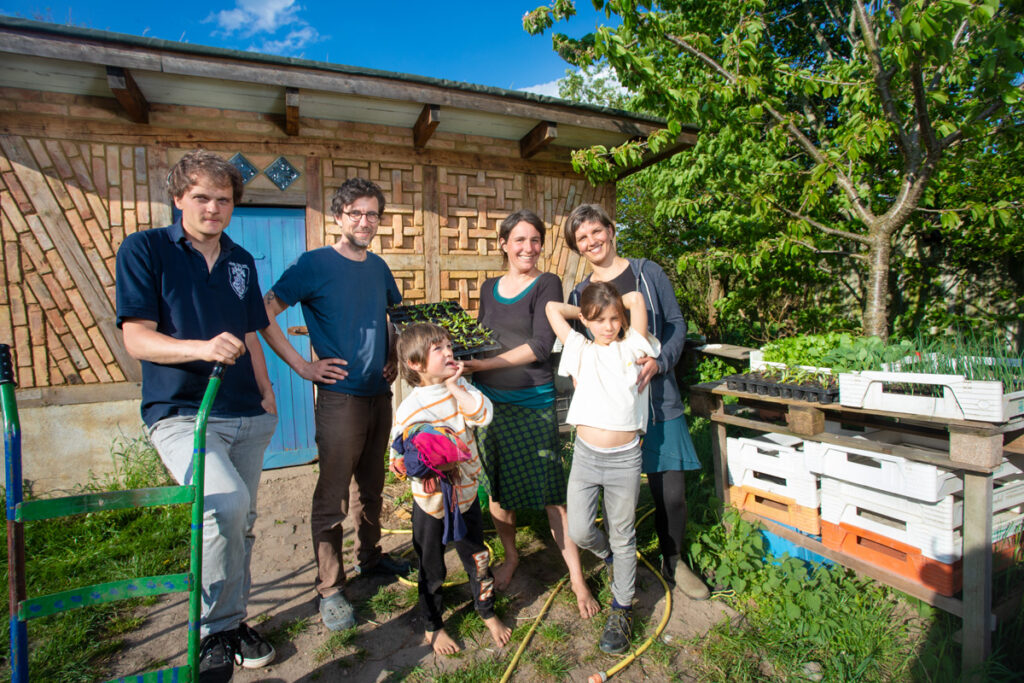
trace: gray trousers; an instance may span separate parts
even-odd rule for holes
[[[612,593],[616,604],[625,607],[631,606],[634,594],[637,560],[634,522],[640,485],[642,451],[638,441],[632,449],[609,453],[596,451],[577,436],[567,490],[568,529],[570,538],[580,547],[589,550],[601,558],[613,557],[613,570]],[[604,519],[608,532],[607,536],[595,522],[598,513],[599,495],[603,492],[604,502]]]
[[[207,424],[203,531],[201,636],[235,629],[245,618],[251,581],[250,558],[255,539],[253,528],[257,515],[257,490],[261,475],[264,453],[276,428],[277,417],[268,413],[253,417],[231,418],[209,417]],[[195,416],[164,418],[150,428],[149,435],[162,460],[177,482],[185,484],[191,483]]]

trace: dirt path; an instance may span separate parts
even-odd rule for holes
[[[336,635],[321,625],[312,587],[315,576],[309,528],[309,504],[316,476],[315,465],[264,472],[259,494],[260,499],[252,570],[253,580],[248,621],[273,640],[278,653],[276,662],[260,670],[237,670],[233,681],[328,681],[365,682],[437,679],[443,672],[464,672],[447,680],[484,681],[500,679],[507,665],[498,658],[516,651],[518,640],[498,652],[475,614],[466,588],[455,587],[446,592],[446,605],[454,608],[446,623],[466,648],[458,657],[436,657],[422,639],[422,625],[415,606],[415,587],[376,578],[351,579],[345,591],[360,612],[357,631]],[[603,613],[588,621],[580,620],[571,591],[563,588],[521,659],[513,681],[585,680],[590,674],[612,667],[618,659],[601,653],[595,646],[604,622]],[[735,615],[718,601],[693,602],[675,592],[670,619],[661,639],[613,680],[697,680],[688,674],[695,649],[687,642],[702,635],[718,621]],[[177,593],[143,609],[146,619],[141,629],[128,635],[124,650],[111,665],[110,676],[116,678],[153,668],[155,662],[184,663],[187,599]],[[553,543],[526,532],[519,543],[522,562],[511,587],[498,601],[499,615],[520,634],[529,627],[565,570]],[[642,564],[638,575],[636,615],[643,641],[656,627],[665,610],[664,588]],[[393,503],[401,484],[386,492],[385,527],[409,528],[408,513]],[[409,534],[386,535],[381,543],[388,552],[412,554]],[[602,603],[609,600],[604,578],[592,571],[592,589],[603,591]],[[455,577],[462,571],[454,552],[448,552],[450,576]],[[596,560],[586,553],[585,566],[593,568]]]

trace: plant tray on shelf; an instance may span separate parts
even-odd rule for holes
[[[1024,414],[1024,390],[1005,394],[1002,382],[990,380],[969,380],[961,375],[931,374],[905,372],[864,371],[857,373],[839,373],[839,401],[845,406],[932,417],[1002,423]]]
[[[835,386],[826,387],[814,382],[800,384],[784,383],[758,372],[750,372],[730,376],[725,378],[727,388],[732,391],[744,391],[748,393],[772,397],[830,404],[836,402],[839,397],[839,388]]]
[[[500,345],[494,340],[492,331],[482,326],[456,302],[446,301],[442,302],[389,307],[388,312],[391,321],[400,331],[410,324],[421,322],[428,322],[436,324],[446,329],[452,338],[454,356],[458,359],[467,358],[483,353],[500,349]]]

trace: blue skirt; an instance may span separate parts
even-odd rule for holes
[[[684,414],[666,422],[650,422],[642,444],[642,473],[652,473],[677,470],[694,470],[702,467],[693,445]]]

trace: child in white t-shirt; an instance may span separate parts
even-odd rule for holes
[[[508,643],[512,631],[494,614],[494,580],[489,567],[491,554],[483,539],[482,517],[477,495],[477,475],[481,471],[473,429],[491,422],[492,404],[481,392],[462,378],[464,364],[454,359],[450,337],[444,328],[430,323],[416,323],[405,328],[396,343],[401,377],[415,387],[399,404],[391,434],[390,471],[401,477],[409,476],[413,495],[412,541],[420,560],[419,579],[419,603],[425,620],[427,641],[438,655],[452,655],[461,649],[443,627],[442,586],[446,577],[445,544],[453,543],[468,575],[476,609],[499,649]]]
[[[582,293],[579,307],[550,301],[545,309],[549,322],[564,346],[558,373],[573,377],[576,387],[566,421],[576,427],[576,440],[567,493],[569,535],[579,547],[586,548],[613,565],[612,608],[599,644],[602,650],[616,655],[628,650],[636,569],[635,512],[640,483],[641,465],[640,433],[646,428],[648,413],[647,388],[638,391],[638,358],[659,356],[659,341],[647,336],[647,313],[642,293],[632,291],[621,298],[614,286],[604,281],[590,284]],[[603,491],[607,537],[596,523],[599,496]],[[593,336],[593,342],[571,328],[567,321],[578,318]],[[628,330],[626,311],[630,311]]]

